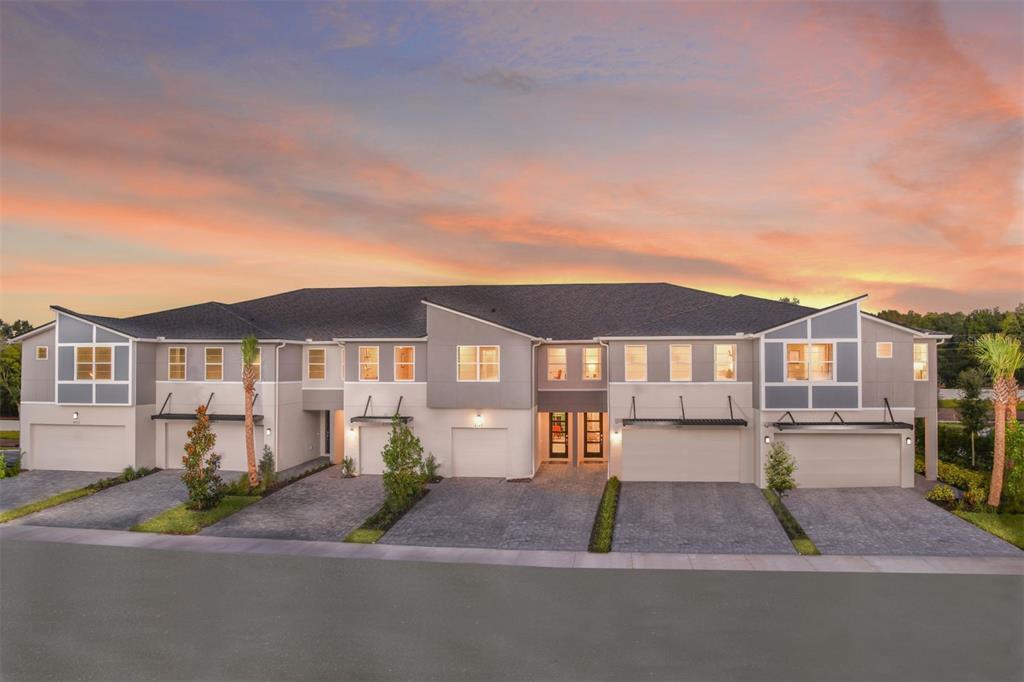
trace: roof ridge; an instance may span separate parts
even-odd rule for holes
[[[277,335],[271,333],[270,331],[252,319],[248,319],[232,309],[232,304],[227,304],[217,301],[211,301],[211,303],[219,307],[229,314],[258,330],[262,335],[266,335],[265,338],[273,338]]]

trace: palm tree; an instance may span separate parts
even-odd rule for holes
[[[1017,393],[1018,389],[1015,374],[1024,364],[1024,351],[1022,351],[1020,340],[1001,334],[985,334],[976,340],[972,352],[992,379],[994,410],[994,456],[988,503],[994,507],[999,506],[1004,477],[1006,440],[1006,422],[1011,419],[1016,420]]]
[[[255,452],[253,406],[255,395],[255,386],[257,374],[257,367],[256,362],[260,352],[257,338],[251,335],[244,338],[241,342],[241,350],[243,363],[242,380],[245,396],[245,438],[248,473],[250,487],[254,488],[260,485]]]

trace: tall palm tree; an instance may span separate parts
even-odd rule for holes
[[[253,489],[259,485],[259,476],[257,468],[255,451],[253,406],[255,395],[255,386],[257,374],[257,365],[255,364],[260,352],[257,338],[251,335],[244,338],[241,343],[241,350],[243,363],[242,380],[245,397],[245,438],[249,484]]]
[[[1015,374],[1024,364],[1024,351],[1022,351],[1020,340],[1001,334],[985,334],[977,339],[973,347],[974,355],[992,379],[994,410],[994,456],[988,503],[994,507],[999,505],[1004,478],[1006,439],[1006,424],[1009,419],[1016,420],[1017,393],[1018,389]]]

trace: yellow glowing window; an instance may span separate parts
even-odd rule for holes
[[[311,348],[307,350],[307,379],[312,380],[321,380],[325,379],[326,373],[326,351],[322,348]]]
[[[109,346],[78,346],[76,350],[76,379],[82,381],[107,381],[112,380],[113,348]]]
[[[457,375],[458,381],[500,381],[500,346],[457,346]]]
[[[223,380],[223,348],[217,347],[207,347],[205,350],[205,380],[210,381],[218,381]]]
[[[412,346],[396,346],[394,349],[394,367],[395,381],[415,381],[415,348]]]
[[[625,365],[625,381],[647,381],[647,345],[627,345],[624,347]]]
[[[567,377],[567,352],[565,348],[547,348],[547,354],[548,364],[547,379],[550,381],[564,381]]]
[[[808,378],[808,353],[806,344],[786,344],[786,381],[806,381]]]
[[[360,346],[358,349],[359,371],[359,381],[379,381],[379,346]]]
[[[670,345],[670,381],[692,381],[692,346],[688,344],[683,345]]]
[[[927,381],[929,377],[928,369],[929,359],[929,349],[927,343],[914,343],[913,350],[913,368],[914,380],[919,381]]]
[[[185,347],[170,347],[168,350],[168,380],[186,380],[186,354],[187,352]]]
[[[881,359],[891,359],[893,356],[893,346],[892,342],[876,342],[876,358]]]
[[[48,346],[36,346],[36,360],[48,360]]]
[[[834,346],[830,343],[824,344],[811,344],[810,349],[810,376],[812,381],[831,381],[834,377]]]
[[[714,348],[715,370],[714,377],[715,381],[736,381],[736,364],[737,348],[735,344],[715,344]]]
[[[601,380],[601,363],[602,353],[600,347],[589,347],[583,349],[583,380]]]

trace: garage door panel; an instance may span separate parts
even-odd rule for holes
[[[391,431],[389,427],[381,426],[362,426],[359,431],[360,435],[359,441],[360,469],[360,474],[381,475],[385,470],[382,453]]]
[[[900,436],[896,434],[786,434],[776,439],[785,442],[788,450],[795,457],[797,468],[794,477],[800,487],[809,488],[844,487],[876,487],[900,485]]]
[[[221,455],[220,472],[239,472],[246,471],[248,467],[244,438],[244,425],[240,423],[216,422],[212,429],[216,439],[213,451]],[[170,469],[183,469],[184,446],[188,441],[188,432],[194,425],[194,421],[169,421],[165,427],[165,464],[163,468]],[[258,461],[261,448],[257,439],[256,452]]]
[[[35,424],[31,427],[31,468],[38,469],[116,472],[135,463],[128,445],[126,427],[116,425],[57,425]]]
[[[741,432],[737,429],[642,428],[626,430],[623,435],[622,456],[622,479],[628,481],[684,481],[707,482],[738,482],[740,477]]]
[[[453,471],[456,477],[505,477],[508,446],[508,428],[452,428]]]

